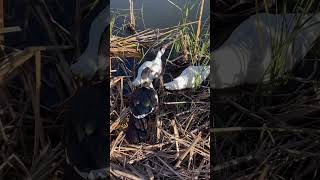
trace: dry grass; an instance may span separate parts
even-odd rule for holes
[[[110,40],[110,56],[113,57],[140,57],[142,52],[141,53],[141,48],[144,48],[152,46],[150,45],[157,46],[165,40],[173,40],[180,29],[185,26],[196,23],[197,22],[192,22],[185,24],[168,28],[161,29],[155,30],[151,29],[147,29],[126,37],[112,36]]]
[[[112,143],[110,144],[111,174],[114,179],[117,177],[126,177],[129,179],[149,179],[158,178],[181,179],[194,179],[197,177],[200,179],[209,179],[210,175],[210,146],[209,115],[210,111],[209,92],[209,87],[205,86],[196,91],[189,90],[184,92],[174,93],[163,92],[160,96],[161,101],[158,128],[159,132],[153,132],[159,136],[156,144],[129,144],[124,140],[125,136],[125,125],[127,122],[129,113],[127,108],[122,109],[122,114],[119,106],[113,106],[111,113],[111,126],[110,130],[112,139]],[[116,98],[113,95],[121,93],[117,91],[111,96],[111,101],[116,102]],[[128,97],[122,97],[126,103]]]
[[[215,126],[212,130],[213,134],[212,138],[215,145],[213,148],[212,155],[215,163],[211,169],[213,173],[211,177],[217,179],[319,179],[319,129],[320,125],[319,110],[319,99],[320,95],[319,86],[319,40],[315,44],[314,48],[310,51],[302,64],[298,64],[298,68],[288,74],[287,81],[275,80],[278,86],[264,85],[261,88],[245,86],[238,88],[231,92],[226,91],[219,94],[215,93],[215,100],[213,102],[214,110]],[[227,17],[233,17],[252,14],[263,9],[262,1],[254,7],[254,1],[252,1],[253,9],[237,7],[237,1],[230,0],[233,6],[229,5],[223,1],[218,1],[215,7],[217,7],[216,19],[227,22]],[[279,2],[279,7],[288,6],[288,13],[293,11],[289,6],[295,7],[296,2],[303,6],[314,1],[298,1],[289,2],[279,1],[269,2],[273,4]],[[274,13],[277,7],[276,5],[268,10]],[[231,11],[232,7],[239,9],[236,13]]]
[[[195,90],[187,90],[175,92],[168,92],[161,89],[158,92],[160,103],[159,110],[160,108],[157,130],[157,132],[153,132],[157,137],[157,143],[129,144],[125,141],[125,134],[129,113],[128,108],[129,95],[124,93],[124,89],[132,92],[131,80],[127,77],[134,76],[134,72],[124,65],[127,60],[117,57],[111,62],[116,62],[119,70],[120,68],[127,76],[112,77],[111,92],[110,98],[111,102],[111,114],[110,131],[111,135],[110,154],[111,161],[110,166],[111,178],[116,179],[120,177],[128,179],[152,179],[156,178],[177,179],[194,179],[197,177],[200,179],[209,179],[210,175],[210,134],[209,125],[210,104],[209,99],[210,95],[208,83],[201,87]],[[165,75],[175,77],[186,67],[180,63],[183,63],[181,56],[165,65]]]
[[[132,87],[130,77],[135,77],[135,70],[139,62],[133,62],[133,67],[127,67],[128,61],[135,61],[127,57],[134,57],[143,59],[148,51],[153,48],[168,42],[174,43],[169,50],[169,54],[164,64],[164,80],[169,81],[178,76],[191,62],[184,61],[186,56],[190,56],[190,52],[184,52],[184,54],[177,57],[172,57],[174,49],[177,49],[175,42],[185,35],[180,31],[190,24],[198,23],[197,41],[196,44],[200,43],[198,38],[200,33],[201,13],[198,22],[182,23],[182,25],[163,29],[157,31],[149,29],[139,32],[127,37],[117,37],[111,38],[111,47],[110,51],[113,57],[111,63],[112,67],[111,72],[116,72],[116,70],[122,72],[126,76],[120,76],[112,77],[110,100],[110,133],[111,137],[110,152],[110,173],[111,179],[210,179],[210,121],[209,117],[210,111],[210,90],[208,82],[203,86],[196,89],[171,92],[165,91],[163,88],[157,89],[159,100],[159,111],[156,119],[157,127],[152,133],[156,138],[155,142],[148,142],[137,144],[129,144],[125,139],[125,134],[129,117],[129,97],[134,88]],[[190,51],[191,49],[184,48],[183,51]],[[140,47],[147,49],[145,53]]]
[[[216,163],[212,169],[214,178],[231,179],[275,179],[279,178],[288,179],[292,178],[299,179],[304,179],[313,175],[316,180],[320,177],[317,175],[319,156],[319,111],[319,90],[306,86],[301,91],[282,93],[274,93],[271,95],[265,95],[255,96],[246,92],[242,92],[236,97],[230,97],[221,101],[214,102],[215,112],[215,124],[216,128],[212,129],[214,141],[218,146],[216,147],[213,155]]]

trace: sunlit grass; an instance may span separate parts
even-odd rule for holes
[[[287,51],[290,47],[299,33],[303,30],[303,26],[311,19],[309,18],[303,21],[303,16],[310,15],[314,14],[310,12],[314,11],[311,6],[316,2],[313,0],[297,0],[295,3],[291,13],[294,14],[292,22],[285,22],[281,22],[281,26],[276,29],[276,34],[275,38],[271,39],[271,62],[259,84],[258,89],[257,87],[257,92],[263,92],[265,93],[272,92],[272,89],[285,85],[290,77],[290,70],[288,73],[287,69],[292,69],[292,67],[288,67],[288,65],[286,61],[287,57]],[[280,15],[285,15],[289,13],[288,1],[284,1],[282,5],[276,10]],[[289,32],[286,27],[288,23],[293,23],[294,25],[293,30]],[[270,80],[267,85],[262,86],[263,82],[266,79]],[[267,6],[265,8],[266,13],[269,13]],[[270,76],[267,78],[265,77]]]
[[[210,60],[210,28],[209,21],[205,21],[202,25],[203,28],[201,30],[200,37],[198,43],[196,40],[196,30],[193,25],[189,25],[184,27],[180,30],[180,35],[181,33],[180,39],[174,43],[174,53],[177,55],[181,53],[188,53],[188,59],[190,64],[195,65],[208,65],[208,64]],[[180,23],[180,24],[184,24],[188,23],[189,16],[189,12],[197,5],[197,3],[193,3],[193,4],[186,3],[184,7],[183,8],[182,19]]]

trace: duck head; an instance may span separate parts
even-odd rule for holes
[[[164,54],[166,49],[167,49],[168,45],[163,45],[160,49],[157,54],[156,59],[161,59],[162,55]]]
[[[152,74],[152,70],[148,67],[147,67],[142,71],[141,76],[141,82],[142,86],[147,87],[153,88],[152,81],[153,79]]]

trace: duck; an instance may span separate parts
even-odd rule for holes
[[[106,171],[108,162],[107,159],[108,155],[105,150],[108,148],[109,138],[105,130],[107,126],[106,117],[108,107],[106,101],[109,96],[107,92],[108,85],[106,81],[103,81],[96,84],[80,87],[72,97],[70,97],[65,105],[67,110],[63,113],[64,125],[64,137],[66,164],[64,172],[64,179],[95,179],[99,178],[103,179],[107,178],[107,173]]]
[[[173,79],[173,81],[166,83],[164,83],[164,85],[165,89],[170,90],[181,90],[191,88],[195,88],[197,84],[200,84],[209,76],[210,72],[210,66],[195,66],[191,65],[193,66],[189,66],[185,69],[182,72],[179,76]]]
[[[165,51],[168,46],[169,45],[165,45],[160,48],[160,49],[157,53],[157,54],[154,60],[150,61],[145,61],[138,69],[137,77],[132,81],[132,85],[135,86],[141,86],[147,85],[153,88],[152,81],[156,78],[160,78],[160,76],[162,72],[162,62],[161,58]],[[145,74],[145,76],[142,76],[142,74]],[[148,68],[147,70],[145,69]]]
[[[148,132],[152,131],[152,128],[155,124],[156,110],[158,106],[159,100],[158,96],[156,92],[153,88],[146,86],[142,86],[134,90],[131,97],[129,106],[130,111],[130,115],[128,124],[128,128],[126,132],[126,138],[129,143],[134,143],[145,142],[147,139]]]
[[[213,58],[211,64],[213,69],[210,75],[211,82],[210,83],[211,88],[216,89],[224,89],[233,88],[245,84],[256,84],[260,82],[268,82],[270,79],[270,73],[268,72],[268,68],[272,62],[273,57],[272,44],[279,43],[283,43],[280,39],[285,38],[289,39],[288,35],[295,30],[295,26],[298,25],[297,19],[300,15],[298,14],[278,14],[258,13],[248,18],[237,27],[235,29],[223,44],[212,52]],[[320,13],[315,14],[301,15],[301,28],[293,37],[293,41],[288,42],[288,46],[282,50],[284,67],[280,75],[293,69],[293,67],[303,62],[302,60],[308,52],[313,46],[314,43],[320,35]]]
[[[107,27],[109,20],[109,6],[106,6],[95,18],[92,22],[90,27],[89,34],[89,41],[86,48],[82,54],[78,57],[76,63],[72,64],[70,68],[71,68],[71,72],[75,75],[82,77],[90,81],[98,71],[103,72],[107,67],[107,58],[102,56],[99,51],[103,51],[103,48],[106,46],[102,39],[106,39]]]

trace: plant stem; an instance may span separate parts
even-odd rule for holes
[[[204,4],[204,0],[201,0],[200,14],[199,15],[198,24],[196,36],[195,47],[194,52],[197,52],[199,37],[201,29],[201,21],[203,9]],[[194,59],[198,58],[197,57],[197,53],[194,53]]]

